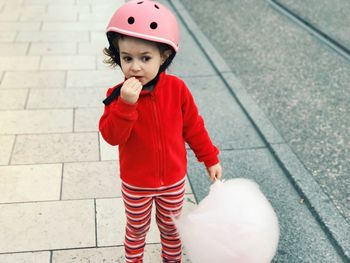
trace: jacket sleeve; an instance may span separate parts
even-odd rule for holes
[[[117,100],[116,98],[111,104],[105,105],[104,112],[100,119],[99,124],[99,130],[101,134],[105,141],[112,145],[119,145],[125,143],[128,139],[132,130],[133,126],[135,122],[138,118],[137,108],[137,104],[130,104],[126,102],[119,96]],[[112,92],[114,88],[110,88],[107,92],[107,98]]]
[[[203,119],[199,114],[198,109],[195,103],[192,95],[185,85],[183,95],[182,109],[183,117],[183,135],[185,140],[194,152],[199,162],[204,162],[205,166],[209,167],[218,163],[219,163],[218,155],[219,151],[217,147],[213,145],[213,144],[205,127]]]

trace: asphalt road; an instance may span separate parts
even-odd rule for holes
[[[200,28],[209,39],[230,67],[232,71],[242,82],[246,89],[305,166],[349,223],[350,223],[350,99],[349,93],[350,73],[350,62],[295,23],[271,7],[267,1],[250,0],[243,1],[221,0],[180,0],[184,5]],[[319,17],[315,24],[342,40],[344,44],[349,43],[350,37],[340,34],[341,26],[344,22],[343,12],[327,20],[330,16],[329,6],[325,0],[318,2],[318,9],[327,15]],[[301,12],[306,18],[313,19],[312,4],[302,5],[298,2],[292,7],[297,11]],[[341,5],[346,1],[338,0],[335,5]],[[285,1],[289,6],[291,1]],[[344,8],[350,7],[344,4]],[[337,11],[342,9],[338,6]]]

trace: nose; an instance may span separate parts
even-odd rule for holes
[[[140,71],[141,70],[141,66],[140,65],[137,61],[133,61],[131,66],[131,70],[135,72]]]

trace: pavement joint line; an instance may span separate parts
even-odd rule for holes
[[[94,198],[94,213],[95,229],[95,244],[97,248],[98,246],[98,229],[97,214],[97,209],[96,200],[98,199]]]
[[[53,135],[71,135],[84,134],[88,133],[91,134],[100,132],[97,130],[93,130],[95,131],[79,131],[71,132],[73,131],[61,132],[55,132],[57,131],[52,132],[48,132],[32,133],[15,133],[17,134],[9,133],[0,133],[0,136],[9,136],[13,135],[20,136],[30,136]],[[19,111],[27,111],[25,110],[18,110]],[[12,110],[7,110],[8,111],[12,111]],[[17,110],[13,110],[14,111],[18,111]]]
[[[12,159],[16,143],[17,139],[17,135],[14,135],[15,138],[14,138],[12,147],[8,162],[6,165],[3,166],[6,166],[12,165]],[[9,136],[11,136],[10,134]]]
[[[100,132],[98,132],[98,143],[99,157],[99,161],[102,161],[101,146],[101,138],[102,134],[101,136]]]
[[[237,151],[243,151],[256,150],[260,150],[267,149],[267,147],[265,146],[257,146],[255,147],[246,147],[230,148],[220,148],[220,151],[224,152]]]
[[[51,252],[52,253],[56,251],[63,251],[76,250],[93,249],[104,248],[102,247],[86,246],[88,247],[74,247],[64,248],[60,248],[54,249],[56,248],[49,248],[45,250],[41,249],[35,250],[27,250],[12,252],[1,252],[0,255],[9,255],[13,254],[14,255],[18,254],[31,253],[47,252]],[[108,247],[118,247],[118,245],[114,246],[105,246]],[[119,245],[119,247],[122,247],[124,245]],[[156,243],[154,244],[159,244],[157,243]]]
[[[28,104],[31,90],[32,89],[28,88],[25,101],[24,105],[24,109],[22,110],[27,110],[28,108]]]
[[[65,163],[62,163],[61,168],[61,178],[60,193],[59,200],[62,200],[63,186],[64,177],[64,173]]]
[[[0,206],[4,205],[4,206],[8,205],[12,205],[17,204],[15,205],[26,204],[34,204],[59,202],[63,202],[82,201],[89,201],[104,200],[108,200],[121,199],[122,197],[121,195],[119,196],[93,197],[86,198],[82,198],[64,199],[46,200],[42,200],[24,201],[10,202],[4,203],[0,203]],[[191,192],[192,193],[185,192],[185,195],[186,197],[195,195]]]
[[[258,116],[251,111],[251,107],[246,107],[240,100],[242,94],[230,85],[230,82],[220,69],[228,67],[226,63],[223,59],[216,60],[220,55],[214,48],[210,42],[203,34],[187,11],[179,0],[167,0],[173,8],[186,28],[215,70],[219,76],[224,82],[237,102],[251,122],[256,131],[268,148],[279,166],[284,172],[286,176],[292,183],[295,189],[305,197],[308,208],[324,232],[335,249],[345,262],[350,262],[350,244],[347,239],[350,235],[350,227],[331,201],[304,166],[292,151],[282,137],[278,142],[271,142],[266,134],[266,127],[260,127],[267,124],[268,128],[274,130],[275,133],[279,133],[272,125],[265,115],[259,116],[260,121],[255,118]],[[278,151],[278,146],[285,146],[283,151]],[[328,213],[322,209],[330,209],[334,213]],[[249,102],[255,104],[254,106],[258,107],[255,102],[250,99]],[[299,176],[295,171],[301,172],[303,177]],[[240,88],[244,90],[244,86],[239,83]],[[238,80],[231,71],[228,73],[232,75]],[[288,157],[293,157],[292,163]],[[249,94],[243,94],[245,96],[249,96]],[[308,190],[312,187],[312,191]]]
[[[112,160],[100,160],[78,161],[71,161],[57,162],[39,163],[23,163],[13,164],[7,165],[9,164],[0,165],[0,169],[1,167],[14,166],[27,166],[31,165],[31,166],[35,165],[40,166],[38,165],[43,165],[60,164],[64,163],[67,164],[79,164],[90,162],[88,163],[95,162],[113,162],[118,161],[118,159],[114,159]],[[0,136],[2,136],[1,134]]]
[[[320,30],[305,19],[304,19],[292,11],[284,5],[275,0],[267,0],[270,5],[279,12],[300,26],[315,37],[320,41],[328,46],[349,61],[350,61],[350,50],[346,47],[325,33]]]
[[[64,81],[63,79],[64,83],[64,86],[61,88],[66,89],[68,88],[68,70],[64,70],[63,73],[64,71]]]

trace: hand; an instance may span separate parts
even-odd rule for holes
[[[140,81],[134,77],[132,77],[126,80],[121,88],[121,95],[120,95],[122,99],[129,103],[134,104],[136,103],[139,97],[140,93],[142,89],[142,85]]]
[[[221,178],[222,174],[222,168],[220,164],[221,163],[218,163],[212,166],[208,167],[207,166],[207,171],[209,176],[211,180],[211,181],[215,181]]]

